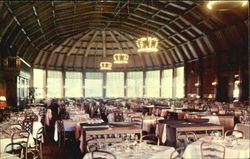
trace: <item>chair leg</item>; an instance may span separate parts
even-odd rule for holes
[[[43,159],[43,154],[42,147],[42,143],[40,143],[40,149],[39,153],[40,159]]]

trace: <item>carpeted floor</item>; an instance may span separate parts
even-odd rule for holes
[[[54,128],[47,128],[46,131],[45,143],[43,145],[43,158],[46,159],[81,159],[83,158],[83,154],[80,152],[79,147],[79,141],[67,141],[64,146],[59,147],[58,145],[59,144],[54,141],[53,136],[54,132]]]

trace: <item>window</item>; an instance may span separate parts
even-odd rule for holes
[[[159,97],[160,93],[160,88],[159,90],[160,84],[160,71],[150,71],[146,72],[146,79],[145,83],[146,85],[145,84],[146,91],[146,95],[144,96],[149,97]]]
[[[172,84],[173,70],[171,69],[166,69],[168,70],[163,70],[162,74],[161,89],[161,97],[170,98],[172,98]]]
[[[106,92],[107,97],[124,97],[124,73],[122,72],[108,72],[107,75]]]
[[[68,97],[82,97],[82,90],[83,92],[82,85],[82,73],[80,72],[66,72],[65,87],[65,96]]]
[[[102,97],[103,95],[103,89],[102,91],[103,85],[103,73],[93,72],[86,72],[85,83],[85,97]]]
[[[176,88],[175,86],[176,90],[176,97],[179,98],[183,98],[184,96],[184,67],[180,67],[176,68]]]
[[[58,98],[62,97],[62,72],[58,71],[48,71],[47,88],[47,96],[50,97],[58,97]]]
[[[45,96],[45,90],[44,92],[45,88],[44,90],[45,86],[44,88],[45,82],[45,71],[40,69],[33,69],[33,86],[35,89],[35,98],[44,98]]]
[[[143,72],[128,72],[127,75],[127,96],[130,97],[142,97],[143,95]]]

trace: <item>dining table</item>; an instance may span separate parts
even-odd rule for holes
[[[202,159],[201,150],[201,143],[204,142],[210,142],[212,147],[213,143],[219,144],[225,147],[225,159],[249,159],[250,157],[250,149],[249,145],[250,141],[249,139],[237,139],[237,141],[230,139],[232,137],[226,138],[225,138],[218,136],[205,136],[207,137],[203,137],[192,143],[187,146],[184,152],[183,157],[186,159]]]
[[[110,152],[116,156],[116,159],[162,159],[162,158],[166,159],[170,159],[171,153],[175,150],[174,147],[164,146],[160,146],[148,144],[144,143],[145,142],[139,143],[131,141],[123,141],[125,142],[110,144],[112,145],[104,145],[100,150],[106,151]],[[98,158],[99,157],[108,157],[104,154],[96,152],[94,156]],[[91,153],[87,153],[84,157],[83,159],[92,159],[92,155]]]

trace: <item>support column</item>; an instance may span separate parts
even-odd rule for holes
[[[84,98],[85,96],[85,82],[86,76],[86,72],[84,72],[86,71],[82,72],[82,94]]]
[[[160,69],[160,82],[159,93],[159,97],[163,96],[162,95],[162,83],[163,71],[164,70]]]
[[[62,97],[65,98],[66,86],[66,81],[65,83],[66,79],[66,72],[64,68],[62,71],[62,86],[63,84],[62,93]]]
[[[172,88],[172,97],[175,98],[176,96],[176,67],[174,66],[172,67],[173,71],[172,70],[173,74],[172,86],[173,90]]]
[[[107,72],[103,72],[103,97],[106,98],[106,91],[107,77]]]
[[[44,89],[45,94],[45,97],[47,97],[48,91],[48,70],[46,67],[45,72],[45,86],[44,84],[45,88],[44,87],[45,91]]]

